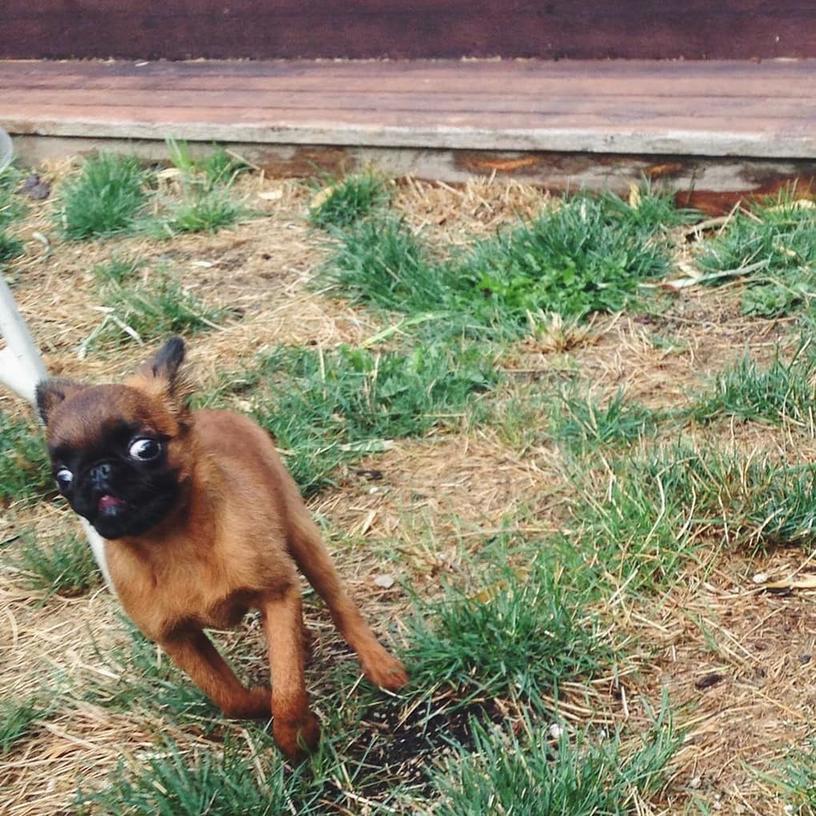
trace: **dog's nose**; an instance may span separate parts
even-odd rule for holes
[[[101,488],[106,485],[112,473],[112,466],[108,463],[99,463],[91,468],[90,475],[94,487]]]

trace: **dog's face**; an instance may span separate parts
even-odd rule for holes
[[[90,386],[62,380],[47,380],[37,387],[38,408],[46,425],[46,436],[54,477],[59,490],[76,512],[87,519],[102,537],[112,539],[141,536],[165,519],[178,504],[191,464],[185,395],[177,372],[185,354],[183,341],[174,337],[125,384]]]

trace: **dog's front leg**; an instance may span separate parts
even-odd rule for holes
[[[273,733],[277,743],[285,755],[291,760],[301,760],[307,750],[311,750],[317,745],[320,735],[319,723],[309,707],[309,700],[305,685],[304,665],[303,623],[300,592],[296,584],[279,594],[267,596],[263,602],[264,622],[267,637],[272,687],[271,703],[273,719]]]
[[[264,688],[245,689],[203,630],[193,630],[160,640],[160,645],[170,657],[228,718],[268,718],[270,714],[270,691]]]

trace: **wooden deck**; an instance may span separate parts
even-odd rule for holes
[[[729,190],[741,173],[743,189],[760,189],[773,177],[816,177],[816,60],[758,62],[518,61],[305,62],[48,62],[0,61],[0,125],[19,137],[20,150],[32,154],[84,146],[115,145],[114,140],[136,140],[136,148],[149,151],[170,136],[198,143],[222,142],[242,147],[259,163],[282,172],[306,165],[389,157],[396,170],[453,179],[474,172],[508,173],[566,184],[642,174],[657,165],[681,187],[709,177],[703,188]]]

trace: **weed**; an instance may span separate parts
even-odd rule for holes
[[[599,446],[633,442],[656,429],[659,415],[641,404],[627,401],[621,389],[603,407],[590,396],[579,397],[563,391],[551,415],[551,426],[554,437],[578,452],[584,452]]]
[[[788,803],[782,812],[804,816],[814,816],[816,812],[816,743],[811,739],[808,744],[801,749],[791,753],[786,762],[781,774],[767,780],[781,791]]]
[[[181,201],[170,206],[168,212],[150,227],[150,231],[158,237],[171,237],[176,234],[202,232],[213,233],[240,220],[246,213],[246,208],[232,199],[228,190],[218,187],[201,192],[191,188],[186,191]]]
[[[24,571],[32,588],[66,596],[75,596],[83,594],[93,587],[99,584],[100,575],[90,547],[85,539],[70,535],[62,538],[49,545],[42,543],[35,538],[24,539],[16,561],[20,569]]]
[[[564,316],[582,317],[594,311],[619,311],[637,300],[638,284],[667,272],[669,259],[666,245],[655,238],[655,227],[626,213],[633,210],[622,203],[611,206],[612,198],[596,199],[583,196],[566,200],[554,211],[545,212],[535,220],[476,245],[459,269],[458,277],[469,281],[472,288],[471,304],[483,312],[496,311],[522,322],[530,312],[557,312]],[[475,296],[481,294],[481,303]]]
[[[118,680],[93,680],[86,689],[86,699],[117,710],[130,711],[137,705],[156,706],[164,715],[181,722],[193,722],[209,731],[218,726],[213,719],[214,710],[211,703],[191,682],[188,677],[175,667],[157,645],[149,640],[128,621],[123,619],[122,624],[129,639],[99,653],[99,659]]]
[[[96,265],[93,270],[94,277],[98,283],[102,285],[109,284],[123,285],[131,281],[136,275],[140,267],[140,261],[135,258],[126,258],[114,256],[108,262]]]
[[[334,254],[323,268],[320,280],[334,285],[353,301],[372,304],[399,312],[414,313],[445,311],[451,300],[450,284],[445,273],[445,267],[440,267],[431,260],[417,237],[396,217],[388,216],[381,219],[367,219],[338,234],[338,245]]]
[[[22,254],[24,250],[24,245],[20,240],[8,234],[0,228],[0,264],[12,260]]]
[[[330,481],[330,474],[338,465],[382,448],[389,439],[423,434],[434,426],[468,410],[475,394],[488,388],[496,381],[496,373],[485,355],[471,346],[455,352],[444,346],[418,348],[407,354],[392,352],[378,353],[344,346],[329,352],[281,348],[266,356],[262,363],[263,379],[270,386],[256,401],[255,414],[260,423],[271,432],[284,452],[290,472],[308,495]]]
[[[792,423],[814,434],[813,406],[816,386],[816,355],[808,352],[808,343],[802,343],[787,363],[777,354],[769,367],[762,369],[747,355],[717,376],[712,391],[699,397],[689,409],[689,414],[701,422],[709,422],[721,416],[729,416],[748,421],[763,421],[773,424]]]
[[[433,810],[441,816],[480,816],[487,813],[511,813],[517,816],[534,816],[544,813],[574,816],[631,816],[644,812],[641,801],[658,793],[667,781],[666,766],[680,746],[665,705],[661,716],[650,733],[644,736],[640,746],[634,751],[624,749],[621,733],[599,738],[587,730],[572,737],[563,732],[555,745],[547,728],[524,721],[521,737],[505,729],[473,726],[474,745],[470,751],[460,750],[443,761],[431,780],[439,795],[438,807]]]
[[[50,466],[40,432],[32,422],[17,419],[0,410],[0,504],[8,504],[15,501],[36,499],[53,493],[54,489]]]
[[[47,712],[46,708],[40,703],[37,696],[32,696],[24,701],[8,698],[0,699],[0,756],[7,755],[18,742],[30,734],[36,721],[42,718]]]
[[[136,158],[109,154],[101,154],[86,161],[79,175],[65,184],[61,194],[60,216],[65,234],[68,238],[78,240],[109,235],[125,231],[132,226],[145,201],[145,174]]]
[[[112,775],[109,786],[93,793],[79,793],[79,805],[112,814],[126,813],[130,816],[218,816],[233,816],[240,813],[251,813],[260,816],[273,816],[294,810],[290,790],[297,778],[288,776],[283,763],[270,760],[269,752],[254,751],[230,738],[216,749],[201,748],[185,751],[168,737],[146,756],[129,768],[122,762]]]
[[[736,214],[721,234],[701,244],[698,262],[704,271],[711,273],[733,272],[744,269],[749,284],[743,293],[742,308],[744,313],[769,318],[785,315],[816,297],[816,209],[810,201],[795,198],[792,189],[772,199],[768,199]]]
[[[227,309],[209,306],[200,300],[169,273],[159,273],[148,281],[120,284],[112,282],[105,290],[105,306],[111,310],[111,315],[97,335],[126,342],[135,335],[143,342],[155,341],[174,333],[191,333],[218,327],[217,321],[222,320],[229,314]]]
[[[312,202],[309,212],[309,219],[313,226],[325,228],[347,228],[373,211],[388,204],[388,192],[382,179],[371,172],[347,176],[343,180],[330,181]]]
[[[23,174],[12,164],[0,172],[0,231],[24,214],[25,208],[19,196],[15,193]]]
[[[536,314],[554,313],[579,319],[594,311],[617,311],[636,301],[639,284],[668,270],[668,240],[652,216],[613,197],[592,198],[584,196],[564,200],[560,207],[544,213],[534,220],[480,242],[467,255],[443,260],[432,259],[419,240],[394,216],[366,220],[338,233],[338,248],[324,268],[320,279],[332,283],[352,299],[407,313],[441,312],[487,331],[518,334]],[[654,208],[662,212],[665,203]]]
[[[194,159],[186,142],[168,138],[167,142],[171,162],[188,180],[197,178],[198,182],[203,183],[208,190],[220,186],[230,186],[240,174],[247,171],[249,167],[244,161],[220,147],[214,147],[213,151],[201,159]]]
[[[538,551],[513,552],[514,558],[523,560],[523,567],[513,568],[505,542],[497,542],[483,557],[483,563],[492,565],[480,576],[480,589],[447,586],[442,599],[424,607],[411,624],[408,662],[413,666],[412,681],[417,688],[448,684],[470,692],[479,692],[490,698],[514,695],[533,701],[545,694],[555,693],[563,681],[591,677],[612,651],[602,641],[585,608],[586,596],[565,587],[554,563]]]

